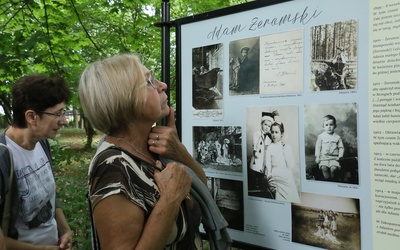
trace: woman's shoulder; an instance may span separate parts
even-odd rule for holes
[[[111,165],[114,167],[119,168],[124,167],[128,165],[132,168],[140,168],[141,163],[136,160],[138,159],[131,157],[130,153],[124,149],[111,143],[104,141],[98,148],[96,153],[91,162],[89,168],[89,174],[94,171],[98,171],[100,166],[107,166]]]
[[[114,155],[118,155],[121,154],[121,150],[114,144],[110,143],[106,141],[103,141],[98,147],[94,156],[91,163],[95,163],[93,162],[98,161],[101,159],[104,159]]]

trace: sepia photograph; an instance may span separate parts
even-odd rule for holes
[[[304,109],[305,143],[306,179],[311,180],[346,183],[353,184],[359,184],[358,163],[357,128],[357,103],[333,103],[331,104],[315,104],[305,105]]]
[[[205,126],[201,127],[195,126],[193,129],[193,147],[194,151],[192,155],[202,166],[205,172],[214,171],[237,172],[242,173],[243,168],[242,163],[242,132],[241,127],[235,126],[217,127],[219,126]]]
[[[298,142],[298,107],[294,105],[291,106],[273,106],[247,107],[247,151],[248,195],[252,196],[291,202],[300,202],[300,174]]]
[[[357,85],[357,57],[358,21],[353,19],[354,20],[349,20],[311,27],[310,31],[311,37],[311,48],[310,52],[311,60],[311,78],[310,91],[328,91],[333,90],[356,89]]]
[[[360,205],[358,199],[349,198],[308,193],[302,193],[301,198],[301,204],[292,204],[292,241],[298,243],[325,249],[336,250],[361,250],[361,244],[360,211]]]
[[[259,94],[259,68],[260,58],[259,60],[260,52],[259,37],[254,37],[235,41],[231,41],[229,45],[229,92],[231,96],[238,95],[250,95]]]
[[[244,219],[243,196],[243,182],[241,181],[232,180],[208,177],[207,180],[209,189],[216,203],[225,219],[228,223],[228,228],[237,230],[244,231]]]
[[[223,44],[214,44],[216,45],[211,45],[192,49],[192,105],[195,110],[214,110],[223,108],[223,82],[222,78],[223,76],[222,72],[223,64]]]

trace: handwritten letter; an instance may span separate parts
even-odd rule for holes
[[[260,94],[277,94],[299,92],[303,92],[303,30],[297,30],[293,31],[260,37]]]

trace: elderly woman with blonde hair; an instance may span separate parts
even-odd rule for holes
[[[106,134],[89,167],[89,195],[92,206],[93,218],[101,249],[202,249],[199,228],[202,216],[198,201],[189,193],[193,179],[198,178],[202,186],[206,187],[206,176],[200,165],[194,160],[185,147],[179,140],[174,122],[174,110],[168,106],[168,99],[165,92],[167,85],[163,82],[155,79],[151,71],[142,65],[138,57],[134,55],[126,54],[107,58],[89,65],[82,74],[79,87],[79,95],[84,113],[93,126]],[[159,119],[169,116],[167,126],[153,126]],[[187,167],[194,173],[194,177],[188,174]],[[167,163],[164,158],[175,160]]]

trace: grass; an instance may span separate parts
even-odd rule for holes
[[[60,135],[57,136],[55,140],[51,142],[54,167],[54,171],[57,187],[57,197],[71,228],[74,232],[74,249],[91,249],[91,223],[87,200],[86,201],[88,167],[91,159],[95,152],[98,140],[101,136],[96,136],[92,150],[83,150],[86,140],[85,131],[81,129],[72,129],[68,128],[60,131]]]

